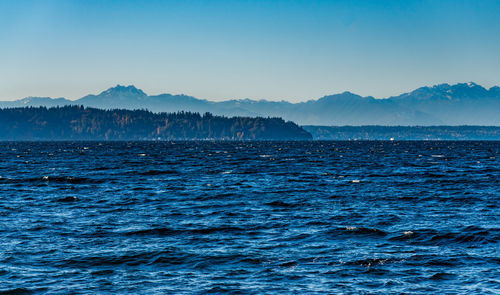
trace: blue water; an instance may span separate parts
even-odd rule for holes
[[[500,142],[309,142],[90,142],[0,143],[0,294],[198,294],[217,293],[240,294],[401,294],[499,294],[500,287]]]

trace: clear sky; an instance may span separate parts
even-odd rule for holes
[[[0,0],[0,100],[11,100],[31,96],[46,96],[76,99],[89,93],[97,93],[117,84],[134,85],[149,94],[182,93],[213,100],[240,98],[301,101],[348,90],[357,94],[384,97],[398,94],[425,85],[473,81],[487,87],[500,84],[500,1],[481,0],[467,1],[452,0],[448,1],[243,1],[151,1],[59,0],[17,1]]]

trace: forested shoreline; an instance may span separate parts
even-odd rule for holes
[[[0,140],[186,140],[193,139],[200,140],[207,139],[230,140],[308,140],[313,138],[310,134],[293,122],[285,122],[282,118],[244,117],[233,117],[215,116],[209,113],[202,114],[189,112],[163,113],[155,113],[145,110],[127,110],[121,109],[105,110],[80,106],[49,107],[38,107],[8,108],[0,109]]]
[[[306,130],[311,133],[314,139],[319,140],[388,140],[392,139],[397,140],[500,140],[500,126],[381,126],[373,125],[371,126],[301,126]]]

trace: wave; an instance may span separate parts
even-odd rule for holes
[[[43,177],[21,178],[0,178],[0,183],[13,183],[17,184],[34,183],[46,183],[67,184],[98,184],[106,182],[104,179],[95,179],[83,177],[63,176],[41,176]]]
[[[200,235],[207,235],[219,233],[235,233],[250,232],[256,229],[247,229],[239,227],[223,226],[219,227],[200,228],[188,229],[173,229],[164,227],[147,229],[137,230],[120,233],[126,236],[164,236],[183,235],[187,234]]]
[[[403,241],[415,244],[435,245],[462,244],[470,244],[475,245],[493,243],[498,243],[500,240],[500,229],[495,228],[489,229],[471,226],[462,229],[454,232],[442,232],[432,229],[424,229],[407,231],[392,237],[388,240],[395,241]]]
[[[165,175],[179,174],[179,172],[175,170],[150,170],[146,171],[137,173],[140,175],[148,176]]]
[[[140,252],[129,252],[119,255],[108,254],[89,256],[82,255],[61,260],[56,263],[58,267],[85,267],[83,268],[94,267],[124,265],[132,266],[158,264],[181,264],[186,261],[188,254],[180,252],[174,249],[168,249],[160,251]]]
[[[265,204],[265,205],[273,207],[286,208],[293,208],[299,206],[299,204],[288,203],[281,201],[274,201],[266,203]]]
[[[35,289],[31,289],[20,287],[16,287],[18,288],[7,289],[1,290],[0,288],[0,295],[22,295],[35,294],[46,290],[45,288],[39,289],[33,290]]]
[[[382,230],[375,228],[360,227],[352,226],[347,226],[345,227],[337,228],[329,230],[327,233],[330,235],[338,236],[353,235],[357,236],[376,237],[384,237],[388,235],[388,233]]]

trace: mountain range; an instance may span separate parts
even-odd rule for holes
[[[410,92],[380,100],[370,96],[364,97],[348,92],[325,96],[319,99],[296,103],[284,101],[253,100],[247,99],[216,102],[185,95],[162,94],[150,96],[133,86],[124,86],[118,85],[95,95],[88,95],[76,100],[69,100],[64,98],[30,97],[14,101],[0,102],[0,108],[6,108],[32,106],[53,106],[76,105],[105,109],[145,109],[155,112],[169,112],[186,111],[228,116],[277,117],[293,121],[301,125],[326,125],[337,126],[350,125],[355,126],[370,125],[414,126],[451,125],[473,125],[500,126],[500,87],[496,86],[487,89],[477,84],[471,82],[452,85],[442,84],[430,87],[422,87]]]

